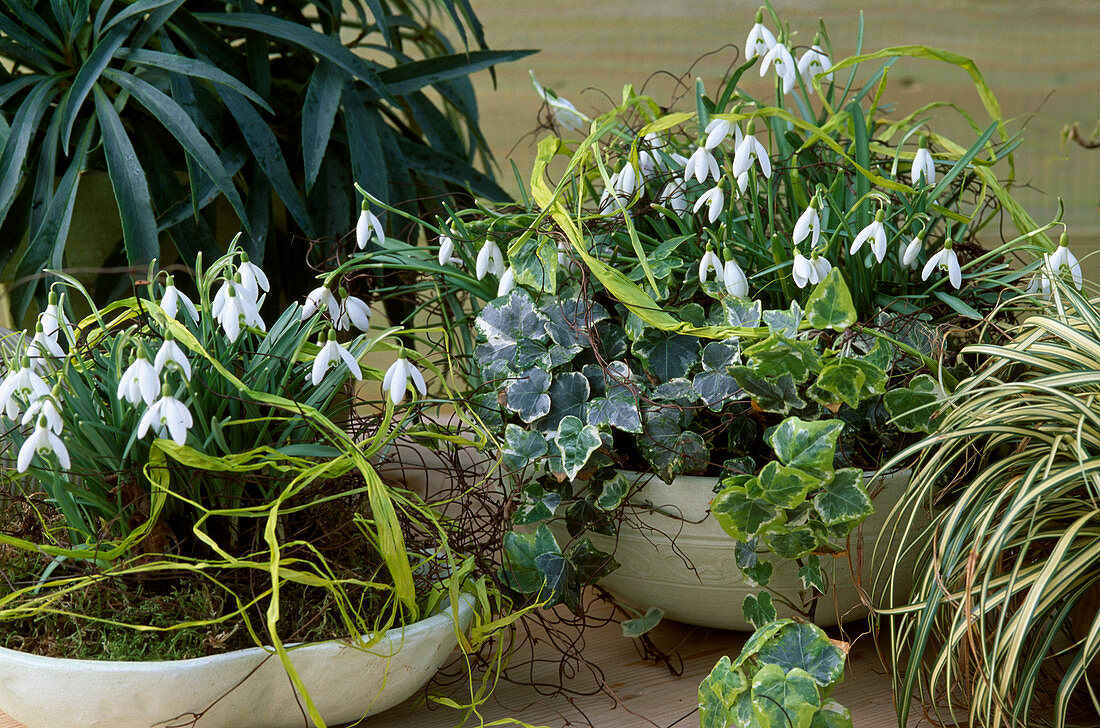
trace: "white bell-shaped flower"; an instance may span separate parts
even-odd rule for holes
[[[815,284],[825,278],[831,271],[833,267],[830,261],[814,252],[811,256],[810,263],[814,270],[816,280],[812,280]]]
[[[724,195],[719,184],[715,186],[698,197],[693,207],[693,212],[698,213],[704,203],[708,209],[708,223],[714,223],[721,213],[724,207]]]
[[[811,86],[812,79],[818,75],[824,73],[824,80],[830,83],[833,79],[833,72],[827,71],[832,65],[831,60],[821,47],[816,43],[805,52],[799,60],[797,68],[800,76],[804,79],[807,86]]]
[[[405,395],[407,384],[410,378],[422,397],[427,394],[426,382],[418,369],[405,358],[403,351],[400,357],[388,368],[384,376],[382,387],[384,393],[388,393],[391,401],[395,406],[401,403]]]
[[[65,354],[55,339],[46,335],[42,322],[38,321],[36,325],[36,333],[27,346],[26,353],[32,363],[44,371],[47,360],[64,358]]]
[[[747,298],[749,294],[749,285],[746,275],[743,270],[731,255],[725,263],[723,275],[725,288],[729,295],[740,298]]]
[[[794,254],[792,265],[792,276],[795,283],[798,288],[802,288],[811,283],[817,284],[817,271],[811,263],[809,259],[802,255],[800,251],[796,248]]]
[[[949,237],[945,242],[942,249],[930,257],[922,271],[922,280],[927,280],[936,268],[947,270],[950,283],[957,289],[961,287],[961,270],[957,255],[952,248],[953,244]]]
[[[240,287],[249,294],[258,306],[262,305],[265,295],[270,289],[269,281],[263,270],[251,262],[246,254],[242,252],[242,261],[237,270],[240,277]]]
[[[580,133],[586,133],[592,121],[577,109],[570,101],[559,96],[552,91],[542,87],[535,76],[534,72],[530,71],[532,82],[537,94],[547,105],[555,122],[566,129]]]
[[[725,280],[724,275],[724,265],[722,261],[709,244],[700,260],[698,270],[699,280],[702,285],[708,278],[710,270],[713,270],[717,281],[724,284]]]
[[[186,382],[191,379],[191,368],[186,355],[173,338],[169,331],[155,357],[153,367],[158,378],[166,367],[174,369],[180,372]]]
[[[193,424],[193,418],[187,407],[181,401],[170,394],[168,388],[164,386],[160,397],[146,410],[138,424],[137,437],[142,438],[152,429],[158,438],[170,439],[180,446],[185,445],[187,433]]]
[[[736,150],[732,167],[732,172],[735,177],[740,177],[747,174],[754,161],[756,162],[761,172],[766,179],[771,177],[771,168],[770,159],[764,146],[755,136],[750,129],[743,138]]]
[[[910,170],[910,178],[914,187],[918,187],[924,185],[930,186],[935,184],[936,176],[934,161],[927,147],[927,140],[922,136],[920,142],[920,146],[914,155]]]
[[[380,245],[385,242],[385,235],[383,227],[378,217],[373,214],[368,208],[368,203],[364,200],[362,204],[361,212],[357,222],[356,231],[356,241],[358,249],[362,250],[366,248],[373,235]]]
[[[339,311],[334,322],[335,329],[342,331],[350,330],[352,326],[362,332],[368,332],[370,328],[370,317],[371,313],[370,306],[364,301],[356,296],[346,295],[339,306]]]
[[[50,395],[39,398],[31,403],[21,420],[21,425],[26,426],[40,419],[44,418],[49,429],[56,434],[60,435],[63,429],[63,418],[57,404],[61,397],[60,386],[58,384]]]
[[[739,126],[734,122],[725,119],[715,118],[708,123],[704,130],[708,135],[703,147],[708,150],[713,150],[723,143],[732,131],[734,134],[734,150],[739,144],[743,137]]]
[[[224,331],[229,341],[235,342],[243,327],[251,326],[262,331],[266,330],[255,301],[246,293],[238,294],[237,289],[239,283],[226,280],[216,295],[211,307],[211,312]]]
[[[686,212],[688,204],[684,192],[684,181],[677,178],[670,181],[663,187],[657,199],[678,214],[681,215]]]
[[[1061,275],[1063,268],[1070,273],[1074,287],[1080,290],[1083,285],[1082,271],[1079,261],[1070,250],[1068,246],[1068,235],[1063,233],[1060,238],[1059,245],[1055,252],[1050,255],[1050,265],[1056,275]]]
[[[449,263],[458,263],[462,262],[454,257],[455,247],[453,239],[448,235],[444,234],[439,237],[439,249],[437,258],[440,266],[443,266]]]
[[[24,356],[18,369],[10,370],[0,384],[0,411],[11,420],[18,420],[25,404],[32,402],[42,397],[49,395],[50,389],[42,378],[32,369],[29,358]]]
[[[143,351],[139,349],[137,355],[123,373],[119,380],[115,397],[120,400],[125,400],[131,404],[136,404],[141,400],[147,405],[151,405],[155,400],[160,390],[160,385],[157,368],[147,360]]]
[[[820,216],[817,207],[817,197],[811,198],[809,205],[800,216],[796,222],[793,232],[792,241],[796,247],[810,236],[810,249],[814,249],[818,244],[820,236]]]
[[[923,248],[923,239],[919,234],[906,243],[902,242],[899,254],[899,262],[903,268],[910,268],[915,267],[919,255]]]
[[[339,310],[339,306],[335,297],[327,286],[323,285],[314,289],[307,294],[300,316],[301,321],[305,321],[322,308],[328,311],[331,316],[336,316]]]
[[[797,82],[797,65],[790,51],[785,44],[777,42],[764,57],[760,66],[760,77],[764,76],[769,68],[774,68],[777,76],[781,81],[781,90],[784,95],[789,94]]]
[[[711,151],[704,146],[700,146],[688,159],[684,167],[683,181],[688,182],[693,176],[699,184],[703,184],[707,179],[713,177],[716,183],[722,175],[717,161]]]
[[[885,256],[887,248],[887,237],[883,220],[884,216],[883,210],[879,210],[874,221],[861,230],[854,239],[850,248],[850,254],[853,255],[862,247],[865,242],[870,241],[872,251],[877,261],[881,263]]]
[[[508,266],[500,278],[497,291],[498,297],[504,296],[511,292],[515,286],[515,272],[513,266]]]
[[[41,458],[51,454],[55,456],[63,469],[67,470],[71,468],[71,463],[68,451],[64,443],[56,433],[50,429],[45,416],[39,418],[34,431],[24,442],[20,449],[17,459],[17,472],[22,473],[27,471],[36,454]]]
[[[330,330],[326,342],[318,353],[313,362],[311,373],[311,380],[314,386],[319,385],[328,370],[336,367],[342,362],[346,364],[354,379],[362,379],[362,371],[355,357],[345,348],[337,342],[334,332]]]
[[[491,273],[499,279],[503,275],[505,267],[504,256],[495,241],[487,239],[481,248],[478,254],[475,265],[475,275],[478,280],[482,280],[487,273]]]
[[[198,322],[199,315],[196,307],[187,295],[178,290],[174,284],[173,276],[167,276],[165,291],[159,304],[167,317],[177,321],[177,314],[181,306],[194,322]]]
[[[758,10],[755,23],[748,35],[745,42],[745,54],[747,60],[766,55],[776,44],[776,39],[769,29],[763,25],[763,12]]]
[[[39,322],[42,326],[45,336],[57,343],[62,333],[66,341],[72,342],[74,337],[72,328],[65,315],[62,300],[52,289],[48,299],[48,304],[39,317]]]

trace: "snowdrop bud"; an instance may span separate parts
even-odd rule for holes
[[[499,281],[497,293],[498,297],[504,296],[511,292],[515,286],[515,273],[512,266],[508,266]]]
[[[723,275],[725,289],[729,295],[740,298],[747,298],[749,293],[749,287],[746,275],[743,270],[737,263],[735,259],[727,252],[727,260],[724,266]]]
[[[919,235],[910,240],[907,244],[903,244],[900,250],[899,260],[902,266],[907,268],[913,267],[917,260],[919,254],[923,248],[923,238]]]
[[[936,176],[934,161],[927,147],[927,139],[923,134],[920,138],[920,145],[912,160],[910,176],[914,187],[925,185],[930,186],[935,184]]]

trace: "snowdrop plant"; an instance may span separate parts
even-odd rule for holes
[[[932,421],[906,413],[933,403],[968,371],[949,330],[973,327],[1037,269],[1042,252],[1058,254],[1046,231],[1020,207],[993,167],[1015,149],[990,90],[980,80],[976,89],[990,119],[962,144],[936,133],[922,112],[891,112],[883,68],[925,51],[909,47],[832,61],[833,49],[820,37],[816,49],[801,50],[788,29],[776,40],[765,27],[785,28],[766,8],[748,37],[745,62],[709,91],[700,81],[690,110],[677,110],[626,87],[622,104],[595,118],[587,141],[542,138],[523,206],[474,206],[426,228],[428,246],[397,244],[357,260],[362,270],[402,269],[410,274],[401,286],[378,292],[412,302],[418,314],[438,315],[444,335],[421,343],[464,355],[456,365],[499,445],[517,502],[515,523],[529,528],[553,518],[564,520],[573,540],[562,544],[541,528],[516,537],[508,564],[546,564],[545,580],[594,578],[593,562],[613,567],[608,554],[593,557],[585,532],[615,532],[633,486],[622,471],[651,473],[668,482],[685,473],[710,475],[718,485],[711,512],[741,548],[744,573],[766,590],[774,559],[793,559],[805,575],[805,592],[784,606],[810,617],[827,583],[818,556],[844,553],[847,535],[874,510],[864,478]],[[740,87],[746,71],[778,60],[781,74],[795,74],[795,84],[763,98]],[[487,250],[500,250],[513,271],[514,287],[467,273]],[[1010,219],[1017,233],[987,250],[978,236],[989,219]],[[921,135],[940,169],[909,177]],[[633,176],[630,195],[619,194],[623,171],[640,163],[644,151],[655,174]],[[544,579],[516,576],[516,589],[537,593]],[[938,50],[935,56],[968,70],[970,60]],[[752,604],[754,621],[766,621],[771,601]],[[787,54],[815,51],[800,71]],[[554,591],[564,601],[579,585]],[[466,267],[441,263],[453,253]],[[1066,252],[1054,264],[1073,266]]]

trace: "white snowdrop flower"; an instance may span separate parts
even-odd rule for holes
[[[704,146],[700,146],[688,159],[684,167],[683,181],[688,182],[694,176],[697,182],[701,184],[712,176],[716,183],[720,179],[721,173],[718,163],[711,151]]]
[[[64,333],[66,341],[73,341],[72,327],[68,321],[59,298],[52,289],[49,294],[48,305],[39,317],[38,321],[42,326],[45,336],[57,343],[59,334]]]
[[[748,185],[749,179],[749,172],[745,171],[738,175],[736,179],[737,186],[739,194],[744,194]]]
[[[747,298],[749,293],[749,287],[746,275],[731,255],[725,263],[723,275],[725,288],[728,294],[735,297],[742,298]]]
[[[266,294],[270,289],[269,281],[263,270],[251,262],[246,254],[242,253],[242,261],[237,270],[240,277],[240,287],[249,294],[259,307],[262,303]]]
[[[533,71],[529,71],[536,93],[548,106],[555,122],[566,129],[580,133],[586,133],[592,121],[576,109],[574,105],[566,99],[559,96],[549,89],[544,89],[538,81]]]
[[[935,269],[947,269],[949,280],[953,287],[957,289],[961,287],[961,271],[957,256],[954,250],[952,241],[949,237],[945,242],[942,249],[929,258],[921,274],[922,280],[927,280]]]
[[[801,254],[799,250],[795,248],[792,266],[792,276],[795,283],[798,288],[803,288],[809,283],[817,283],[817,271],[807,258]]]
[[[639,173],[640,179],[644,182],[652,179],[657,175],[659,167],[654,157],[646,150],[639,151]]]
[[[742,136],[739,127],[734,123],[725,119],[715,118],[708,123],[704,130],[708,135],[703,147],[708,150],[712,150],[722,144],[729,135],[731,131],[735,131],[735,148],[740,143]]]
[[[503,254],[495,242],[487,239],[480,249],[476,261],[475,270],[476,278],[481,281],[487,273],[491,273],[499,279],[504,274],[505,264]]]
[[[444,234],[439,237],[439,244],[438,261],[441,266],[445,265],[453,260],[455,248],[454,242],[450,236]]]
[[[371,311],[369,305],[361,299],[355,296],[347,295],[339,305],[339,310],[334,323],[336,329],[342,331],[350,330],[352,326],[363,332],[368,332],[370,328],[370,317]]]
[[[776,43],[763,58],[760,67],[760,77],[764,76],[769,68],[774,68],[777,76],[782,82],[781,89],[784,95],[789,94],[797,82],[797,66],[789,49],[782,43]]]
[[[500,278],[497,293],[498,297],[504,296],[511,292],[515,286],[515,272],[512,266],[508,266]]]
[[[115,398],[135,404],[142,400],[147,405],[151,405],[156,399],[160,389],[160,385],[157,368],[147,360],[143,351],[139,349],[137,355],[120,377]]]
[[[825,72],[824,80],[830,83],[833,79],[833,73],[827,71],[832,65],[831,60],[821,47],[816,43],[804,53],[797,63],[798,72],[803,78],[809,87],[814,77]]]
[[[28,408],[21,421],[22,426],[26,426],[40,418],[44,418],[49,429],[56,434],[60,435],[63,429],[63,419],[56,403],[60,398],[60,386],[55,386],[54,390],[50,395],[36,399]]]
[[[185,445],[187,432],[193,426],[193,418],[187,407],[179,400],[170,394],[166,386],[162,391],[161,396],[146,410],[138,424],[137,437],[142,439],[151,428],[158,438],[170,438],[179,446]]]
[[[812,282],[817,283],[824,279],[831,271],[833,267],[829,260],[813,252],[810,259],[810,263],[814,270],[816,279]]]
[[[9,371],[0,385],[0,411],[11,420],[18,420],[23,408],[23,403],[28,403],[50,394],[50,390],[45,381],[31,368],[29,357],[23,356],[19,369]]]
[[[416,388],[422,396],[427,394],[426,383],[420,371],[405,358],[402,351],[401,356],[388,368],[384,376],[382,387],[383,391],[388,393],[391,401],[395,406],[401,403],[405,395],[408,380],[411,378]]]
[[[41,320],[36,325],[36,333],[26,348],[26,354],[37,367],[44,370],[47,359],[59,359],[64,357],[64,352],[55,339],[46,335]]]
[[[865,242],[870,241],[872,251],[879,263],[883,261],[887,248],[887,237],[883,221],[884,217],[883,211],[879,209],[874,220],[856,235],[850,248],[850,254],[853,255],[862,247]]]
[[[695,203],[693,207],[693,212],[698,213],[701,207],[706,203],[708,210],[708,222],[714,223],[722,212],[724,205],[724,195],[719,184],[702,194]]]
[[[36,453],[41,459],[50,454],[54,455],[63,469],[67,470],[71,468],[71,463],[68,451],[60,437],[52,431],[48,425],[45,417],[40,417],[33,432],[21,446],[17,459],[17,469],[19,473],[27,472]]]
[[[1064,232],[1060,238],[1059,245],[1055,252],[1050,255],[1050,264],[1055,275],[1061,275],[1062,269],[1066,269],[1070,274],[1072,278],[1074,287],[1079,290],[1082,288],[1083,282],[1081,267],[1078,260],[1069,249],[1068,244],[1068,235]]]
[[[902,243],[899,256],[899,261],[902,267],[907,268],[915,267],[919,255],[923,248],[923,242],[922,237],[918,235],[910,240],[908,243]]]
[[[689,158],[678,152],[671,152],[667,158],[667,165],[670,171],[677,169],[684,169],[689,161]]]
[[[636,171],[631,163],[627,161],[619,172],[613,177],[615,190],[621,196],[628,198],[632,197],[638,186],[638,180]]]
[[[1032,277],[1026,290],[1026,293],[1033,294],[1041,292],[1043,296],[1049,298],[1053,287],[1054,268],[1051,264],[1049,253],[1043,253],[1043,262],[1041,266]]]
[[[188,360],[184,352],[174,340],[169,332],[155,356],[153,367],[158,378],[166,367],[178,370],[186,382],[191,379],[191,368]]]
[[[373,236],[379,244],[383,244],[386,238],[382,224],[378,217],[373,214],[368,208],[368,204],[365,199],[362,205],[360,215],[357,222],[356,231],[356,240],[358,249],[364,250]]]
[[[715,272],[715,279],[721,283],[725,283],[724,269],[724,265],[722,261],[709,245],[708,245],[700,261],[698,269],[699,280],[701,284],[707,281],[711,269]]]
[[[745,48],[746,60],[750,60],[757,57],[766,55],[776,45],[776,39],[769,29],[763,25],[763,12],[758,10],[755,23],[748,35],[745,42]]]
[[[742,174],[747,174],[754,160],[764,177],[770,179],[771,171],[770,159],[767,151],[755,136],[750,128],[738,146],[736,150],[732,167],[733,176],[740,178]]]
[[[168,276],[164,293],[159,305],[167,317],[176,320],[180,305],[195,323],[199,321],[199,315],[196,307],[187,295],[178,290],[174,284],[173,276]]]
[[[314,386],[319,385],[328,370],[337,367],[342,362],[346,364],[352,375],[357,380],[362,379],[361,369],[355,357],[337,342],[334,332],[330,330],[326,342],[316,356],[313,362],[311,373],[311,380]]]
[[[304,321],[312,316],[323,307],[333,316],[338,315],[339,307],[338,303],[335,297],[327,286],[323,285],[314,289],[308,293],[302,308],[300,319]]]
[[[238,295],[236,288],[239,284],[226,280],[216,295],[211,308],[211,312],[224,331],[229,341],[235,342],[243,326],[252,326],[261,330],[266,330],[255,301],[249,295]]]
[[[792,238],[793,245],[797,246],[809,236],[811,250],[817,246],[820,238],[820,216],[817,207],[817,197],[812,197],[809,205],[796,221]]]
[[[935,184],[936,176],[934,161],[927,147],[927,142],[926,138],[922,136],[920,140],[920,145],[913,158],[910,170],[910,177],[914,187],[925,185],[930,186]]]
[[[659,194],[658,199],[678,214],[682,215],[687,209],[688,204],[684,192],[684,182],[679,179],[674,179],[667,183]]]

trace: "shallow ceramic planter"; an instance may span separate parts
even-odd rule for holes
[[[644,479],[631,501],[637,508],[619,530],[618,539],[589,533],[595,546],[613,556],[622,565],[599,583],[618,599],[637,608],[660,607],[668,619],[701,626],[740,630],[753,630],[741,614],[744,597],[761,591],[745,583],[735,562],[734,543],[709,513],[709,504],[714,495],[715,478],[680,476],[669,486],[652,475],[628,474],[631,479]],[[814,621],[822,627],[865,617],[868,612],[859,595],[847,556],[831,559],[822,557],[822,566],[830,577],[830,589],[819,601]],[[881,492],[875,497],[876,511],[850,536],[853,553],[863,543],[862,589],[869,591],[875,573],[869,558],[892,505],[907,486],[910,470],[902,470],[881,477]],[[798,605],[801,583],[795,562],[777,558],[769,586]],[[794,616],[777,601],[776,605],[781,617]],[[560,543],[564,534],[557,534]]]
[[[0,648],[0,710],[29,728],[295,728],[315,725],[307,717],[277,655],[258,647],[205,658],[155,662],[115,662],[48,658]],[[432,616],[402,628],[390,629],[377,644],[365,649],[338,640],[304,645],[290,650],[291,659],[323,719],[329,726],[353,722],[397,705],[423,687],[450,656],[457,644],[457,633],[449,607]],[[467,629],[473,617],[473,596],[461,594],[458,612],[461,630]]]

